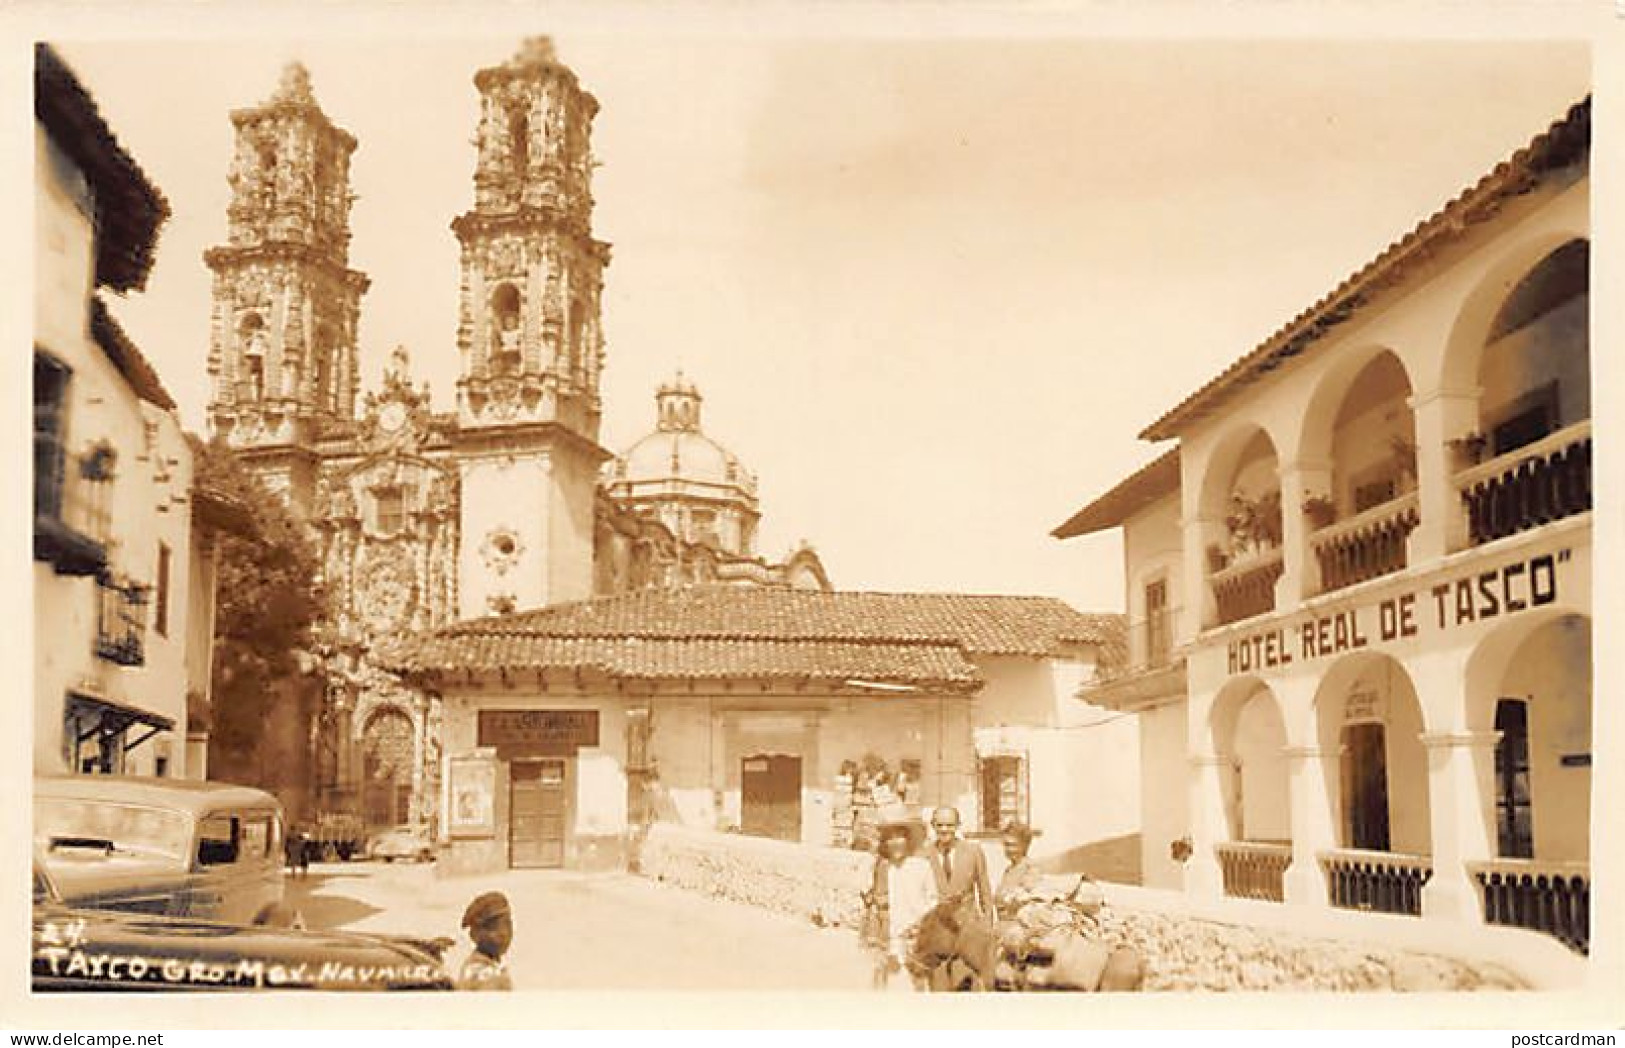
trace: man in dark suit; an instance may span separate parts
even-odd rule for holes
[[[939,897],[944,901],[959,900],[969,904],[984,922],[991,925],[995,914],[991,884],[984,853],[978,845],[958,838],[959,812],[954,807],[938,807],[932,814],[931,823],[935,836],[934,846],[930,850],[930,861],[935,874]]]

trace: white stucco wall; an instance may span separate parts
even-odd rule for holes
[[[71,166],[36,125],[36,251],[35,346],[72,368],[65,407],[65,517],[73,523],[72,493],[80,456],[104,441],[118,453],[108,506],[110,522],[109,565],[115,576],[156,587],[160,542],[170,549],[166,629],[161,635],[155,627],[158,596],[155,589],[146,608],[142,666],[120,666],[95,655],[100,591],[94,578],[58,576],[48,562],[34,563],[35,664],[34,762],[37,771],[64,770],[63,733],[64,699],[69,690],[130,705],[173,719],[176,728],[126,754],[124,771],[131,774],[154,774],[157,757],[166,756],[169,776],[185,775],[186,652],[191,586],[189,495],[194,465],[176,416],[140,399],[88,331],[95,245],[87,191]]]

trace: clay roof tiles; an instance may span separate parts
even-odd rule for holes
[[[639,592],[460,623],[414,637],[385,660],[398,670],[419,674],[506,669],[593,669],[623,679],[853,679],[975,688],[981,680],[970,655],[1057,656],[1073,645],[1095,645],[1106,661],[1118,657],[1123,643],[1122,616],[1084,614],[1053,598],[942,594],[838,593],[703,585],[681,590]]]
[[[96,210],[97,240],[96,283],[121,291],[143,288],[153,262],[158,231],[170,215],[170,205],[110,130],[92,98],[74,74],[49,45],[35,45],[35,114],[58,147],[79,167],[92,188]]]

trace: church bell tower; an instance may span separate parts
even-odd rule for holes
[[[210,431],[244,453],[247,461],[298,505],[306,504],[315,464],[313,445],[324,422],[352,417],[358,385],[357,327],[360,298],[370,283],[365,275],[348,268],[350,194],[349,165],[357,140],[329,120],[316,103],[305,67],[293,62],[268,102],[232,113],[236,150],[229,177],[228,244],[208,250],[203,257],[214,275],[208,372],[212,385],[208,414]]]
[[[601,408],[599,384],[604,358],[599,299],[610,247],[591,236],[591,124],[599,104],[557,58],[550,39],[532,38],[508,62],[478,71],[473,80],[480,96],[473,208],[451,223],[461,248],[457,443],[463,495],[460,613],[465,617],[586,597],[592,594],[594,507],[598,468],[610,455],[598,443]]]

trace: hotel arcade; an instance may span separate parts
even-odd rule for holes
[[[1592,450],[1588,328],[1590,103],[1588,99],[1145,430],[1142,438],[1178,444],[1055,529],[1061,538],[1123,528],[1131,665],[1086,692],[1090,702],[1140,713],[1145,882],[1211,898],[1221,895],[1535,928],[1583,951],[1588,947],[1592,689]]]

